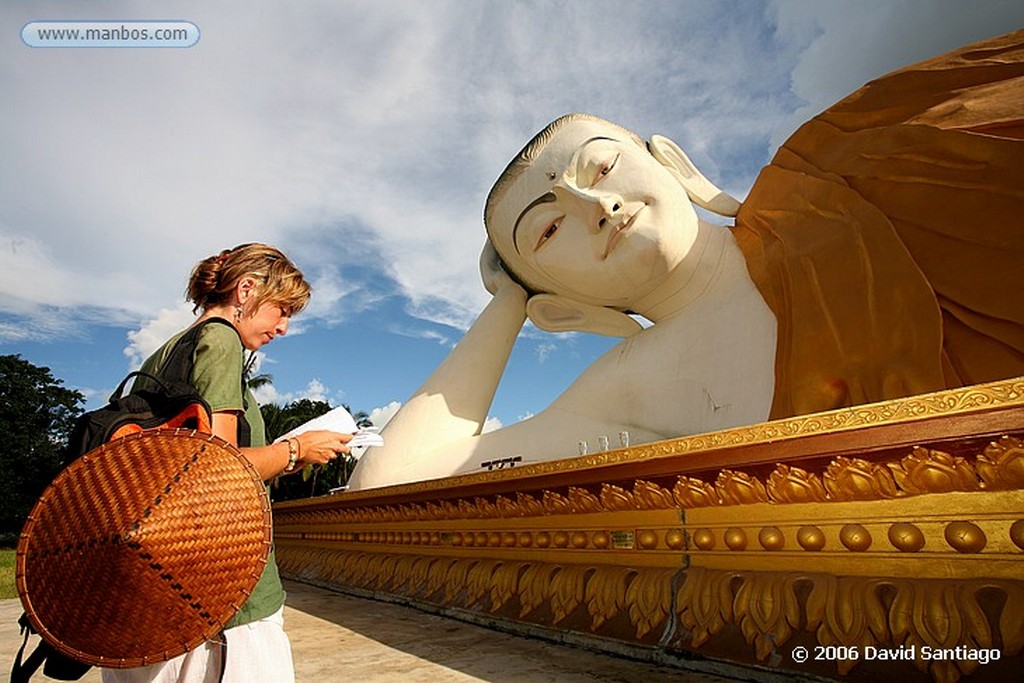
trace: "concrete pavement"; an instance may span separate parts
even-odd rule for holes
[[[409,607],[341,594],[298,583],[285,582],[289,595],[285,611],[285,626],[292,643],[297,683],[316,683],[342,681],[380,683],[423,683],[484,681],[498,683],[630,683],[641,680],[645,683],[722,683],[736,679],[624,659],[573,647],[500,632]],[[21,641],[16,622],[22,610],[19,600],[4,600],[0,602],[0,661],[6,677]],[[99,671],[93,668],[82,681],[86,683],[99,683]],[[36,681],[52,680],[37,674]]]

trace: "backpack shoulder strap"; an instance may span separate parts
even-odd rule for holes
[[[10,679],[11,683],[28,683],[35,672],[43,665],[43,675],[51,679],[68,681],[79,680],[92,668],[90,665],[74,660],[59,652],[44,640],[40,641],[30,655],[23,660],[23,656],[28,642],[29,636],[36,633],[29,620],[27,614],[23,613],[17,622],[23,636],[23,642],[17,653],[11,672]]]
[[[191,373],[194,363],[194,356],[202,330],[208,325],[213,324],[223,325],[229,328],[238,336],[239,344],[242,344],[241,337],[234,325],[222,318],[212,317],[194,324],[180,337],[171,350],[159,371],[159,376],[168,381],[175,381],[189,384],[191,377]],[[241,447],[251,446],[251,428],[243,413],[238,419],[237,443]],[[245,402],[246,384],[244,373],[240,377],[243,402]]]
[[[202,331],[207,325],[214,324],[224,325],[236,333],[241,345],[241,338],[236,328],[224,318],[214,317],[199,322],[190,327],[177,341],[161,366],[158,373],[161,377],[169,381],[188,383],[194,362],[194,356]]]

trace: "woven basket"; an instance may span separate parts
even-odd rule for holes
[[[16,583],[26,614],[43,639],[65,655],[94,666],[128,668],[163,661],[194,648],[218,634],[248,598],[266,563],[272,536],[270,505],[265,487],[258,474],[238,450],[222,439],[188,430],[150,430],[112,441],[79,458],[57,477],[35,505],[19,539],[16,560]]]

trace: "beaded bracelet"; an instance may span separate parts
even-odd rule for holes
[[[288,462],[283,471],[285,473],[290,473],[296,470],[300,454],[300,448],[297,441],[290,438],[285,439],[288,446],[289,455]]]

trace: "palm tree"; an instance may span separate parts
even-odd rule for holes
[[[271,385],[273,381],[272,375],[266,373],[262,373],[248,378],[246,383],[248,388],[253,391],[255,391],[264,386]]]
[[[344,455],[323,466],[311,466],[304,468],[300,477],[279,477],[274,482],[275,500],[280,501],[326,494],[332,490],[344,486],[355,463],[355,459],[350,455]],[[298,426],[330,411],[333,407],[327,402],[301,398],[282,407],[276,404],[267,404],[260,407],[264,420],[267,441],[271,442]],[[353,411],[346,405],[342,405],[353,417],[358,427],[374,426],[365,411]]]
[[[302,420],[300,416],[288,412],[287,409],[273,403],[260,405],[260,410],[264,420],[266,438],[267,442],[271,442],[290,431],[301,424]]]

